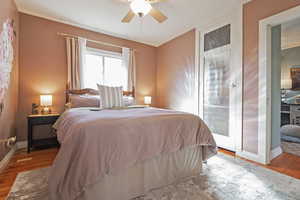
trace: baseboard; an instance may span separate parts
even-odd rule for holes
[[[258,162],[256,163],[266,164],[264,160],[257,154],[251,153],[252,152],[242,151],[238,151],[240,152],[236,152],[236,155],[243,158],[253,161]]]
[[[283,153],[281,146],[279,146],[271,150],[271,155],[270,156],[271,160],[277,157]]]
[[[0,162],[0,173],[6,168],[10,160],[14,154],[17,149],[17,145],[14,145],[10,150]]]
[[[19,141],[21,142],[17,142],[17,143],[16,146],[17,144],[17,149],[20,149],[27,148],[28,144],[27,141]]]

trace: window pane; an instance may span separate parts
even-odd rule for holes
[[[85,66],[83,76],[84,74],[84,87],[86,88],[90,88],[97,89],[97,83],[103,84],[103,63],[102,61],[103,57],[101,56],[91,54],[87,54],[86,57],[86,64]]]
[[[118,58],[108,57],[104,57],[104,64],[105,68],[104,73],[104,83],[105,85],[114,86],[121,86],[125,87],[127,85],[126,80],[127,74],[127,70],[123,67],[122,62],[122,60]]]
[[[229,136],[229,124],[230,116],[229,114],[230,104],[230,55],[231,55],[230,46],[225,46],[206,51],[204,54],[204,78],[205,82],[204,87],[204,120],[210,129],[213,133],[225,136]]]

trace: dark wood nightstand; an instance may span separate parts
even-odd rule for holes
[[[42,114],[34,115],[28,115],[28,147],[27,152],[30,153],[31,149],[34,148],[40,148],[55,147],[59,146],[59,144],[57,140],[57,137],[54,137],[42,139],[36,139],[36,141],[33,137],[33,126],[42,125],[53,125],[56,121],[59,118],[60,114],[54,113],[53,114],[49,114],[41,115]]]

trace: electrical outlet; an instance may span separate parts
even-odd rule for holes
[[[4,109],[4,103],[0,103],[0,115],[1,115]]]

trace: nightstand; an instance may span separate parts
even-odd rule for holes
[[[34,139],[33,136],[33,128],[34,126],[43,125],[53,125],[59,117],[61,115],[57,113],[52,113],[54,114],[49,114],[41,115],[43,114],[33,115],[28,115],[27,120],[28,118],[28,145],[27,152],[30,153],[31,149],[34,148],[40,148],[55,147],[59,146],[56,135],[55,137],[54,137],[42,139]]]

